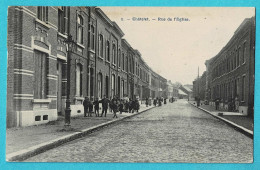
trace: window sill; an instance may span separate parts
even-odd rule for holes
[[[93,49],[89,48],[88,47],[88,51],[94,54],[95,54],[95,51]],[[85,48],[85,47],[84,46],[84,48]]]
[[[58,35],[64,38],[65,39],[69,38],[68,37],[68,36],[62,33],[58,32]]]
[[[85,49],[85,46],[77,42],[77,46],[81,47],[81,48]]]
[[[98,56],[99,59],[104,60],[104,58],[100,56]]]
[[[46,103],[50,103],[51,101],[51,99],[34,99],[33,98],[32,103],[39,104]]]
[[[50,29],[51,26],[47,23],[38,19],[39,18],[35,18],[35,22],[49,29]]]

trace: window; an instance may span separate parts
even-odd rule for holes
[[[81,15],[78,15],[77,18],[77,41],[79,44],[83,44],[83,19]]]
[[[122,55],[122,65],[124,72],[125,70],[125,61],[124,52]]]
[[[82,96],[82,65],[81,64],[77,64],[76,67],[76,96]]]
[[[58,10],[58,31],[63,34],[65,34],[66,26],[66,7],[59,7]]]
[[[119,48],[118,53],[118,67],[121,67],[121,50]]]
[[[112,51],[112,63],[115,64],[116,62],[116,48],[115,44],[113,44]]]
[[[106,57],[107,61],[111,62],[110,61],[110,44],[108,40],[106,43]]]
[[[45,99],[47,96],[47,66],[47,54],[38,51],[34,51],[34,98],[37,99]]]
[[[48,21],[48,7],[44,6],[41,6],[37,7],[37,17],[38,19],[47,23]]]
[[[103,57],[103,35],[100,34],[99,37],[99,55],[102,59]]]
[[[116,75],[112,74],[111,81],[111,91],[112,99],[114,97],[115,93],[115,76]]]
[[[242,88],[241,86],[242,90],[241,99],[243,102],[245,99],[245,76],[243,76],[242,79]]]
[[[240,65],[240,53],[239,55],[240,51],[240,47],[237,51],[236,56],[237,54],[237,67],[241,66]]]
[[[102,74],[100,73],[99,72],[97,80],[98,90],[98,97],[101,98],[102,98]]]
[[[91,46],[90,45],[91,49],[93,49],[94,51],[95,45],[95,32],[94,27],[92,24],[90,27],[90,31],[91,35],[90,36],[91,40],[90,44]]]
[[[245,63],[246,49],[247,51],[246,45],[246,41],[243,46],[243,52],[242,59],[242,63]]]

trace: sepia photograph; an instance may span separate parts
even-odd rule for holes
[[[189,7],[103,6],[9,6],[7,10],[7,81],[6,104],[6,162],[49,162],[120,163],[243,163],[250,164],[254,162],[254,123],[255,65],[256,9],[252,7]]]

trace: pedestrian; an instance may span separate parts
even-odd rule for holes
[[[102,109],[101,118],[103,115],[103,113],[105,118],[107,113],[108,108],[108,104],[111,102],[106,98],[106,96],[105,94],[103,98],[100,102],[102,103]]]
[[[97,118],[98,116],[99,118],[99,102],[97,97],[96,100],[93,102],[94,106],[94,112]]]
[[[158,104],[158,106],[161,106],[162,105],[162,101],[160,97]]]
[[[146,103],[145,101],[146,107],[148,107],[149,101],[148,103],[148,98],[146,96]]]
[[[165,97],[164,102],[164,104],[167,104],[166,99]]]
[[[89,102],[89,109],[88,116],[91,117],[92,117],[93,108],[93,104],[92,100],[93,100],[92,98]]]
[[[239,101],[238,94],[235,99],[235,111],[239,112],[237,111],[239,111]]]
[[[113,114],[114,114],[113,118],[118,118],[116,112],[117,114],[118,109],[117,102],[115,98],[113,101],[112,99],[112,106]]]
[[[133,106],[132,108],[133,104],[133,103],[132,99],[129,99],[129,113],[133,112],[132,111]]]
[[[156,97],[155,99],[154,97],[153,104],[156,108],[157,101]]]
[[[87,114],[89,110],[89,98],[87,97],[86,96],[84,102],[83,100],[84,112],[84,117],[87,117]]]
[[[218,96],[215,101],[215,104],[216,110],[219,110],[219,101],[220,103]]]
[[[200,97],[198,95],[197,100],[197,107],[201,106],[200,105]]]
[[[125,112],[128,112],[129,108],[129,101],[127,99],[124,106],[125,106]]]
[[[120,114],[122,114],[124,105],[123,102],[122,98],[121,100],[120,98],[119,106],[119,110]]]
[[[138,114],[140,107],[140,105],[138,100],[137,98],[134,102],[134,109]]]

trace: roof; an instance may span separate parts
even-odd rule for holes
[[[179,89],[178,88],[178,93],[181,95],[188,95],[186,93]]]

